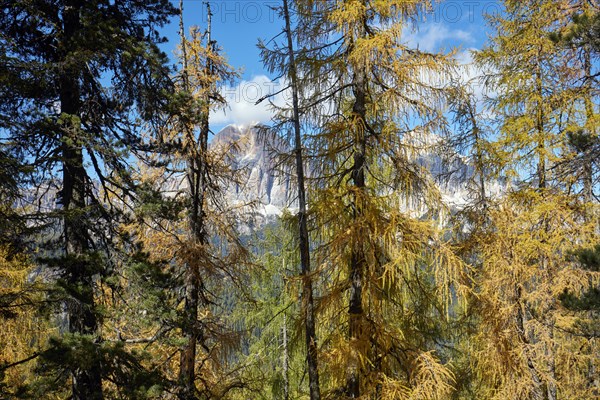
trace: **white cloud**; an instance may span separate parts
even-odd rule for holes
[[[257,101],[267,95],[276,93],[283,88],[281,81],[271,81],[266,75],[258,75],[249,80],[244,80],[234,87],[226,87],[222,88],[221,93],[227,101],[227,107],[221,110],[217,110],[211,114],[210,123],[216,125],[234,124],[245,125],[261,122],[265,123],[269,121],[273,114],[270,106],[269,99],[263,100],[260,104],[256,104]],[[286,97],[285,93],[280,93],[270,98],[273,103],[280,106],[284,105],[286,101]]]
[[[478,50],[473,48],[469,48],[457,53],[454,58],[459,65],[458,72],[458,78],[461,83],[465,85],[470,85],[477,99],[482,99],[484,94],[484,88],[480,81],[483,75],[483,71],[474,64],[473,53]]]
[[[473,54],[479,50],[474,48],[469,48],[457,53],[455,57],[459,65],[459,80],[463,83],[471,86],[474,94],[478,100],[482,100],[485,96],[494,98],[495,92],[489,88],[486,88],[483,82],[483,78],[487,75],[494,72],[494,70],[484,70],[475,64],[473,57]]]
[[[475,40],[471,32],[459,29],[449,29],[446,25],[439,23],[434,24],[428,24],[418,31],[405,31],[404,36],[408,45],[412,47],[418,48],[423,51],[432,52],[439,51],[441,47],[449,47],[447,41],[459,42],[462,44],[473,43]]]
[[[476,102],[476,106],[482,117],[490,119],[494,117],[494,113],[484,102],[485,98],[495,97],[496,94],[492,89],[486,88],[483,82],[483,77],[491,72],[490,70],[483,70],[474,63],[473,54],[478,50],[474,48],[469,48],[455,54],[455,58],[458,64],[458,74],[457,78],[461,85],[467,86],[473,95]]]

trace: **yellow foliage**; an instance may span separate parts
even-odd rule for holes
[[[0,247],[0,296],[3,308],[0,313],[0,365],[17,363],[30,357],[45,346],[47,337],[51,334],[51,330],[43,317],[36,313],[36,306],[41,299],[40,287],[28,282],[28,277],[32,270],[31,263],[22,255],[10,254],[6,248]],[[14,390],[32,381],[34,377],[35,360],[17,365],[6,370],[3,383],[10,389]]]
[[[428,351],[417,356],[415,360],[416,365],[411,379],[413,388],[409,398],[411,400],[441,400],[449,397],[453,389],[454,377],[452,373],[447,367],[443,365]]]
[[[591,340],[576,334],[573,328],[573,319],[558,301],[558,296],[566,290],[579,295],[588,288],[592,282],[598,282],[599,275],[577,269],[568,260],[569,252],[578,247],[585,247],[597,242],[596,221],[588,219],[583,211],[570,197],[548,191],[529,190],[511,194],[490,210],[490,231],[479,237],[481,266],[476,279],[477,295],[476,306],[481,317],[480,330],[474,339],[475,364],[484,381],[495,389],[489,398],[506,399],[528,398],[549,385],[556,385],[563,398],[576,398],[586,392],[588,368],[597,368],[599,360],[594,360],[594,352]]]

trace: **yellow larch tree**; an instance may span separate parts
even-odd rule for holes
[[[569,256],[574,248],[587,247],[597,241],[597,218],[588,218],[596,205],[582,203],[573,186],[574,181],[560,173],[559,167],[570,155],[568,135],[576,119],[581,118],[574,105],[580,95],[568,86],[579,73],[569,62],[569,55],[551,39],[551,33],[565,24],[566,17],[561,2],[539,0],[523,1],[506,0],[504,13],[489,17],[495,32],[490,45],[475,55],[479,64],[487,73],[485,81],[490,94],[490,109],[497,124],[493,142],[486,150],[491,167],[505,183],[505,194],[499,199],[489,200],[479,219],[480,228],[464,243],[469,250],[469,260],[476,266],[474,308],[479,319],[472,345],[474,372],[482,381],[478,396],[496,399],[530,399],[587,398],[591,393],[588,376],[590,367],[595,368],[593,343],[572,331],[573,317],[558,301],[562,291],[582,293],[594,279],[592,274],[575,268]]]
[[[443,239],[436,220],[441,203],[439,194],[426,167],[418,163],[418,155],[432,147],[444,126],[445,82],[449,81],[453,67],[449,57],[424,52],[408,47],[403,40],[403,31],[411,26],[418,13],[432,4],[404,0],[376,1],[349,0],[345,1],[308,0],[295,2],[297,17],[296,37],[299,47],[296,59],[301,93],[300,114],[309,133],[307,153],[312,159],[310,212],[316,246],[317,303],[322,391],[327,398],[383,398],[440,399],[449,397],[453,391],[453,373],[439,343],[448,331],[450,302],[463,294],[466,268]]]
[[[134,294],[144,301],[150,324],[136,323],[126,326],[128,320],[124,317],[119,331],[126,343],[152,343],[148,348],[155,356],[155,363],[172,382],[175,393],[178,399],[221,398],[242,385],[238,370],[226,366],[239,337],[228,327],[226,301],[232,287],[241,288],[249,258],[236,229],[240,225],[243,207],[226,203],[225,188],[234,180],[234,172],[229,159],[232,144],[209,147],[210,130],[209,117],[211,112],[225,105],[219,93],[219,86],[232,81],[237,75],[225,61],[210,33],[210,18],[205,33],[194,27],[189,38],[184,36],[183,7],[180,2],[181,19],[179,57],[183,67],[175,78],[176,92],[172,98],[162,131],[152,138],[153,144],[164,150],[153,155],[141,169],[141,180],[148,191],[139,199],[137,221],[126,228],[142,245],[143,260],[132,276],[152,283],[138,285]]]

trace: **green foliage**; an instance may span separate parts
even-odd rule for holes
[[[169,384],[155,371],[149,371],[141,364],[151,358],[149,354],[127,350],[122,342],[110,342],[96,343],[94,337],[70,334],[59,337],[51,337],[48,344],[48,349],[41,354],[36,370],[41,377],[22,391],[25,398],[32,398],[40,396],[46,399],[46,394],[68,390],[68,376],[65,371],[79,369],[90,369],[98,364],[102,365],[102,376],[110,384],[106,387],[105,396],[116,399],[138,399],[159,398]]]
[[[64,312],[61,329],[66,329],[65,340],[75,346],[71,352],[64,346],[52,353],[59,343],[51,343],[47,355],[53,357],[47,365],[56,371],[57,383],[38,393],[61,396],[69,391],[63,382],[72,378],[72,397],[76,399],[102,398],[103,380],[119,379],[125,383],[125,375],[136,375],[130,359],[121,355],[114,360],[125,363],[120,371],[100,358],[87,356],[101,352],[102,328],[106,311],[102,303],[103,283],[114,281],[115,267],[127,254],[118,252],[116,243],[119,236],[117,224],[126,218],[122,205],[131,200],[135,187],[130,164],[132,154],[150,150],[141,144],[140,122],[155,123],[155,111],[162,108],[173,85],[168,76],[167,57],[157,48],[161,40],[156,29],[167,23],[174,9],[168,0],[114,2],[102,0],[85,2],[71,1],[58,2],[45,0],[25,1],[6,1],[0,19],[0,44],[1,74],[0,129],[2,133],[2,151],[21,161],[27,178],[19,184],[19,194],[32,204],[21,202],[18,212],[28,220],[28,227],[44,228],[38,236],[22,238],[38,240],[37,246],[41,249],[36,274],[45,281],[55,283],[44,303],[57,315]],[[8,173],[13,165],[6,163]]]
[[[590,47],[596,54],[600,53],[600,13],[583,12],[585,13],[574,13],[571,17],[571,24],[568,25],[564,31],[556,32],[552,32],[550,35],[551,39],[557,43],[561,43],[568,46],[579,47]]]
[[[294,220],[288,212],[280,220],[265,227],[259,236],[254,240],[256,263],[261,266],[254,275],[249,292],[252,296],[246,301],[237,303],[234,315],[235,325],[248,330],[240,356],[242,365],[248,365],[247,380],[249,387],[236,398],[244,399],[250,396],[263,399],[283,398],[284,386],[284,376],[287,372],[291,398],[299,398],[306,394],[307,390],[305,357],[302,346],[303,334],[302,322],[297,301],[300,295],[299,266]],[[287,342],[287,355],[283,340],[283,330],[286,330]],[[288,371],[284,371],[284,357],[288,357]]]

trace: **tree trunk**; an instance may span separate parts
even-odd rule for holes
[[[64,208],[64,238],[65,252],[69,259],[67,270],[68,281],[73,290],[73,298],[68,301],[67,308],[69,323],[68,329],[70,333],[85,335],[93,335],[97,333],[98,323],[95,311],[93,288],[93,268],[86,259],[90,246],[88,240],[89,236],[85,220],[86,172],[84,167],[79,118],[81,107],[78,69],[68,61],[60,77],[60,100],[61,112],[65,118],[63,125],[62,165],[63,171],[62,201]],[[90,365],[83,368],[78,368],[72,371],[72,398],[76,400],[103,399],[100,360],[94,359]],[[65,49],[64,58],[71,57],[69,41],[76,37],[80,28],[79,14],[80,2],[71,0],[65,3],[63,14]]]
[[[354,144],[353,166],[351,173],[352,182],[356,190],[353,195],[353,211],[355,219],[360,219],[364,213],[363,198],[366,186],[365,175],[366,149],[366,103],[367,99],[366,86],[366,72],[363,66],[354,70],[353,83],[352,87],[354,95],[353,114]],[[357,237],[352,241],[351,258],[349,268],[350,287],[349,310],[349,339],[352,345],[356,346],[363,340],[364,320],[364,312],[362,304],[363,277],[366,267],[366,262],[361,244],[362,238]],[[351,363],[347,380],[347,395],[351,398],[360,398],[360,376],[358,360],[354,359]],[[361,38],[366,36],[363,23],[363,28],[359,34]]]
[[[526,304],[526,300],[522,300],[522,291],[521,287],[517,287],[516,292],[517,312],[516,321],[519,339],[524,347],[524,354],[526,361],[527,367],[530,373],[533,382],[532,395],[532,400],[544,400],[544,396],[542,388],[542,382],[539,374],[534,365],[529,347],[531,343],[527,330],[528,308]]]
[[[292,92],[296,171],[299,208],[298,214],[299,242],[302,282],[302,315],[304,319],[309,382],[310,400],[320,400],[320,389],[318,367],[318,352],[315,325],[314,307],[310,258],[310,245],[307,224],[307,206],[300,125],[299,117],[298,88],[297,76],[289,11],[288,0],[283,0],[284,12],[289,58],[289,69]]]
[[[540,100],[537,105],[536,122],[537,147],[538,159],[538,188],[542,189],[546,188],[546,158],[545,149],[546,145],[545,141],[544,122],[543,102]],[[539,97],[541,100],[543,97],[543,88],[542,75],[540,62],[538,59],[536,69],[536,90]]]
[[[547,384],[547,400],[557,400],[556,370],[556,346],[554,342],[554,335],[555,323],[553,317],[548,325],[550,342],[547,346],[548,366],[549,380]]]
[[[589,144],[595,139],[596,133],[593,128],[594,106],[592,99],[591,82],[592,67],[591,58],[591,51],[588,44],[584,48],[584,71],[585,79],[584,88],[586,119],[586,126],[585,133],[587,137],[585,148],[579,150],[584,152],[583,165],[583,191],[584,201],[589,202],[593,201],[593,178],[592,157],[589,156]]]
[[[194,251],[204,251],[203,247],[207,244],[204,216],[204,207],[206,191],[206,170],[205,161],[209,130],[210,95],[208,86],[203,88],[204,92],[204,108],[201,116],[199,137],[197,141],[189,121],[183,121],[184,149],[186,156],[187,170],[186,174],[190,207],[188,214],[189,246]],[[183,400],[192,400],[197,399],[195,382],[196,378],[196,371],[195,367],[198,341],[202,336],[201,327],[198,321],[199,302],[202,289],[202,278],[198,263],[194,260],[186,263],[185,284],[184,321],[181,331],[185,341],[181,351],[179,378],[180,389],[179,398]],[[183,1],[180,0],[180,32],[182,47],[183,61],[182,82],[184,91],[189,92],[187,56],[183,18]],[[207,2],[208,13],[207,34],[208,55],[212,51],[211,32],[211,15],[210,6]],[[213,73],[209,56],[204,73],[208,76]]]
[[[476,116],[476,104],[474,101],[473,104],[468,104],[469,110],[469,118],[472,126],[472,130],[476,149],[475,154],[475,169],[479,179],[479,199],[483,204],[487,206],[485,177],[485,168],[482,149],[480,144],[482,139],[481,138],[479,125]],[[472,100],[466,100],[469,102]]]

